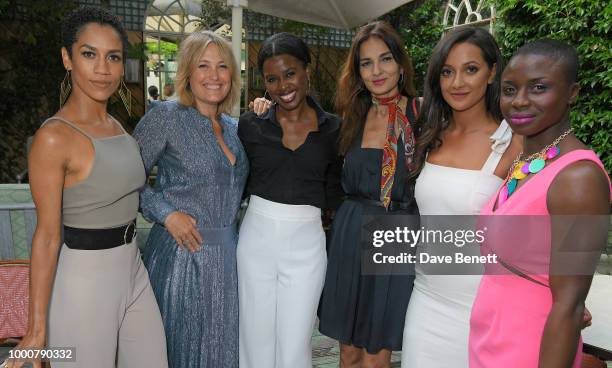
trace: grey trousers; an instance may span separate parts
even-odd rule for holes
[[[75,250],[63,245],[60,252],[50,305],[48,343],[48,348],[75,348],[75,362],[50,362],[53,368],[75,367],[88,368],[134,368],[138,367],[157,368],[168,368],[164,330],[158,306],[154,297],[147,272],[142,263],[135,238],[131,244],[103,250]]]

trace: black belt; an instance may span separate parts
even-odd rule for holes
[[[367,199],[359,196],[351,195],[346,195],[346,199],[361,203],[365,205],[381,207],[385,208],[382,202],[378,200]],[[392,212],[402,210],[408,210],[413,208],[413,202],[409,202],[391,201],[387,207],[387,211]]]
[[[127,224],[119,227],[102,229],[91,229],[75,228],[64,225],[64,242],[68,248],[83,250],[98,250],[114,248],[120,246],[131,243],[136,234],[136,221],[133,220]]]

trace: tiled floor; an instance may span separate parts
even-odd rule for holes
[[[316,329],[312,337],[313,352],[313,368],[337,368],[339,365],[339,348],[337,342],[320,334]],[[400,353],[398,352],[393,354],[391,367],[400,367]],[[2,362],[10,349],[10,347],[0,345],[0,362]]]
[[[316,329],[312,337],[313,360],[313,368],[335,368],[339,367],[339,345],[336,341],[320,334]],[[392,354],[392,362],[391,367],[400,367],[400,361],[401,353],[397,352]]]

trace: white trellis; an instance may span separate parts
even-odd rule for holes
[[[146,17],[145,32],[149,34],[165,36],[172,35],[182,36],[201,29],[201,4],[192,0],[154,0],[147,11]]]
[[[491,1],[483,0],[449,0],[446,7],[443,20],[444,32],[464,26],[488,27],[489,32],[493,33],[493,27],[495,20],[495,9],[493,5],[488,5]]]
[[[161,94],[164,83],[173,81],[176,71],[176,62],[173,60],[164,60],[160,52],[162,42],[178,44],[189,34],[201,30],[202,26],[201,16],[202,8],[201,2],[194,0],[154,0],[146,11],[144,37],[146,42],[156,42],[158,52],[152,54],[148,54],[149,62],[146,72],[146,86],[153,85],[158,86]]]

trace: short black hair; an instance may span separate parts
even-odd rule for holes
[[[578,80],[579,60],[578,53],[574,47],[564,42],[551,39],[537,39],[539,40],[532,41],[520,47],[512,57],[512,59],[520,55],[540,55],[548,57],[562,63],[566,70],[567,80],[569,86]]]
[[[311,62],[310,51],[305,42],[301,39],[292,34],[285,32],[272,35],[263,42],[258,54],[258,69],[263,75],[263,65],[266,60],[277,55],[288,54],[302,61],[305,67]]]
[[[148,87],[148,93],[151,97],[155,97],[159,96],[159,92],[157,87],[153,85],[152,85]]]
[[[62,46],[66,48],[70,56],[72,56],[72,45],[76,42],[80,32],[87,25],[93,23],[112,27],[119,35],[123,46],[123,53],[125,56],[128,45],[128,36],[119,18],[108,10],[99,7],[91,6],[83,6],[74,10],[64,21],[62,27]]]

